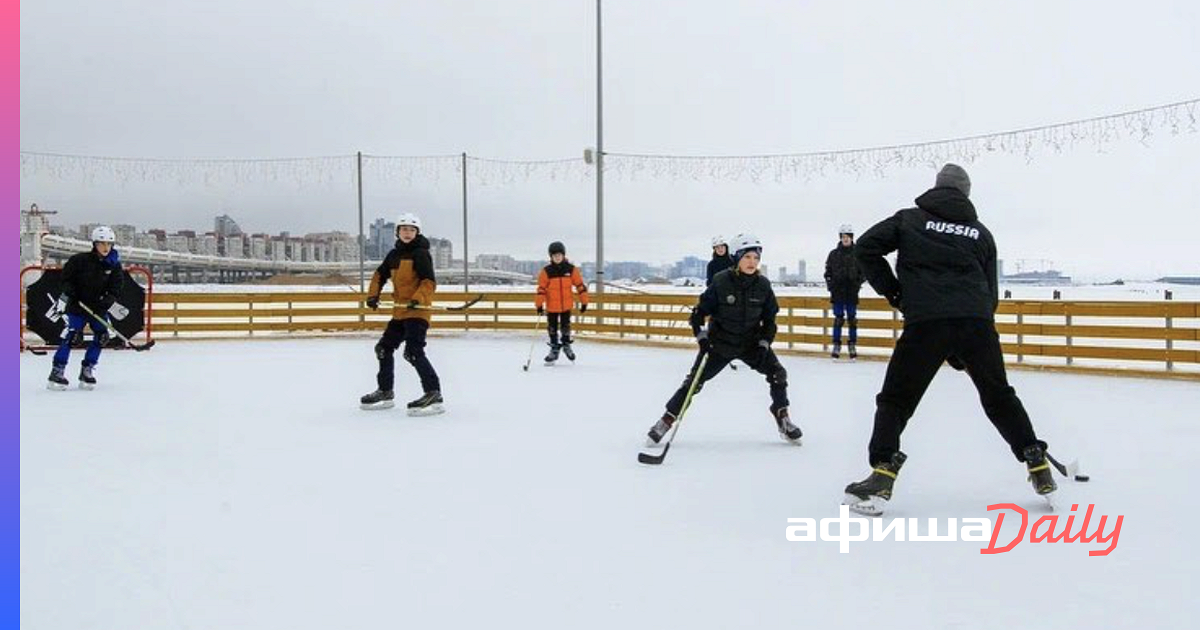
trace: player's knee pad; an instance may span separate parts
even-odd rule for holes
[[[841,316],[835,316],[834,321],[834,326],[839,328],[842,327],[845,321],[845,318]]]
[[[381,341],[382,342],[377,343],[374,348],[377,358],[381,360],[391,357],[395,350],[389,347]]]
[[[786,387],[787,385],[787,370],[780,364],[768,377],[768,382],[772,385],[776,385]]]
[[[404,359],[410,364],[414,364],[425,356],[424,349],[422,348],[406,348],[406,349],[403,355]]]

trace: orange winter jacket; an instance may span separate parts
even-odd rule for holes
[[[431,318],[431,310],[406,308],[409,302],[415,299],[421,306],[430,306],[436,286],[429,242],[423,235],[419,235],[409,244],[397,241],[395,248],[390,251],[373,275],[367,294],[370,297],[378,297],[389,280],[393,283],[392,293],[394,302],[393,319],[423,319],[428,322]]]
[[[586,285],[583,281],[579,269],[565,260],[561,263],[557,264],[552,263],[544,267],[539,274],[537,294],[535,300],[535,305],[538,309],[544,307],[548,313],[561,313],[571,311],[574,305],[573,287],[578,294],[580,303],[585,305],[589,303],[589,299]]]

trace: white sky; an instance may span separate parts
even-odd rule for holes
[[[272,157],[367,153],[394,155],[467,153],[499,159],[573,158],[594,142],[594,3],[588,0],[418,2],[226,0],[198,3],[44,1],[23,6],[21,53],[22,150],[139,157]],[[695,154],[750,154],[848,148],[938,139],[1071,120],[1193,98],[1200,92],[1200,7],[1189,1],[1100,2],[746,2],[609,0],[605,5],[605,144],[608,151]],[[1146,146],[1130,142],[1033,159],[996,155],[968,165],[981,218],[996,234],[1002,259],[1053,259],[1067,274],[1100,278],[1200,273],[1195,242],[1199,201],[1200,132],[1173,137],[1162,132]],[[607,189],[607,260],[665,261],[705,252],[712,234],[754,230],[765,239],[768,266],[822,261],[843,221],[864,228],[907,204],[933,182],[933,169],[897,169],[880,178],[834,177],[763,184],[657,181],[611,182]],[[86,221],[131,222],[143,227],[206,228],[223,208],[251,231],[356,229],[355,194],[348,181],[302,189],[293,185],[117,186],[102,175],[89,184],[38,177],[22,181],[22,200],[58,209],[69,226]],[[548,181],[540,178],[471,190],[472,253],[503,252],[538,258],[550,240],[563,239],[576,261],[594,257],[594,186],[591,180]],[[461,241],[461,204],[454,172],[435,181],[366,183],[367,218],[419,211],[432,233]]]

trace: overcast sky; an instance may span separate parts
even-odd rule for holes
[[[25,151],[164,158],[448,154],[508,159],[574,158],[595,142],[595,3],[589,0],[411,1],[214,0],[205,2],[42,0],[21,7],[21,147]],[[605,1],[605,144],[608,151],[685,154],[783,153],[916,142],[1059,122],[1200,97],[1200,9],[1194,0],[1125,2],[844,2],[667,0]],[[992,155],[969,165],[975,202],[1007,261],[1052,259],[1064,272],[1091,279],[1199,273],[1200,133],[1158,134],[1145,146],[1134,141],[1034,158]],[[933,182],[933,168],[900,168],[879,177],[834,176],[757,184],[640,178],[608,185],[606,259],[664,261],[706,252],[712,234],[754,230],[764,239],[769,267],[822,262],[842,222],[864,228],[907,205]],[[42,176],[22,178],[22,201],[56,209],[69,226],[90,220],[174,229],[211,228],[211,216],[225,209],[250,231],[356,229],[356,198],[349,178],[301,188],[291,183],[169,186],[114,181],[101,175],[89,183]],[[503,252],[539,258],[550,240],[562,239],[576,261],[593,259],[595,236],[593,180],[532,178],[471,188],[471,253]],[[461,204],[456,173],[437,178],[365,180],[367,218],[418,211],[431,234],[461,241]]]

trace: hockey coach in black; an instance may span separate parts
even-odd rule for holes
[[[1019,461],[1026,463],[1035,492],[1045,496],[1056,489],[1046,457],[1046,444],[1038,439],[1023,405],[1008,381],[994,315],[998,302],[997,253],[991,232],[981,223],[970,197],[971,182],[965,169],[949,163],[937,174],[935,187],[915,199],[916,207],[904,209],[870,228],[859,238],[855,252],[859,267],[873,289],[904,314],[904,328],[891,357],[877,404],[868,454],[872,472],[867,479],[846,486],[847,502],[866,513],[879,513],[891,495],[892,485],[906,456],[900,451],[900,435],[943,361],[968,373],[979,393],[984,411]],[[897,251],[895,274],[884,256]]]

